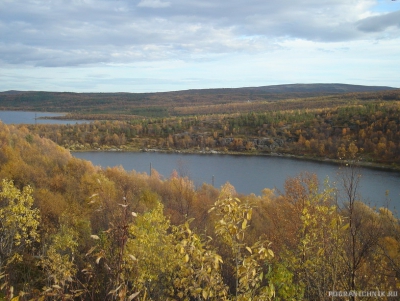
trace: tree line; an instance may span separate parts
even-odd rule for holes
[[[294,87],[282,86],[277,89],[249,88],[227,89],[212,89],[154,93],[85,93],[20,91],[0,92],[0,110],[18,110],[52,112],[66,112],[78,117],[80,114],[91,115],[107,114],[120,115],[134,115],[150,117],[188,116],[208,114],[229,114],[241,112],[301,109],[310,109],[339,106],[357,102],[378,101],[400,101],[400,91],[396,89],[381,90],[384,87],[364,87],[348,85],[336,88],[334,84],[321,86],[313,84]],[[364,92],[351,92],[352,91],[366,91]]]
[[[398,167],[400,162],[400,111],[398,102],[369,102],[332,108],[273,111],[215,115],[207,115],[184,117],[133,119],[129,121],[96,121],[84,124],[58,125],[23,125],[31,132],[50,139],[62,146],[71,150],[116,149],[136,150],[150,148],[165,150],[174,150],[236,152],[261,153],[280,153],[319,158],[341,159],[344,148],[356,147],[363,161],[380,163]]]

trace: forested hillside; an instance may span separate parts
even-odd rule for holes
[[[357,194],[358,171],[352,164],[359,151],[351,144],[345,144],[340,151],[350,165],[342,167],[341,182],[319,185],[315,175],[305,173],[286,180],[284,192],[277,193],[266,187],[261,196],[249,195],[238,195],[229,183],[219,189],[206,184],[196,189],[190,179],[175,172],[167,179],[160,178],[155,170],[151,175],[127,172],[119,168],[100,169],[87,162],[72,157],[67,150],[23,127],[7,126],[0,123],[0,178],[1,182],[0,203],[0,299],[11,300],[330,300],[332,292],[385,292],[384,300],[395,300],[387,294],[395,294],[399,285],[400,265],[400,229],[398,218],[385,208],[369,208]],[[239,116],[237,120],[248,126],[262,116],[257,114]],[[176,125],[197,127],[206,122],[201,119],[190,125],[178,118]],[[228,118],[220,131],[234,131]],[[164,127],[161,121],[147,126],[147,130]],[[358,116],[364,108],[340,113]],[[361,128],[363,119],[354,117],[354,123]],[[382,113],[376,111],[374,115],[377,123]],[[80,127],[68,127],[78,135]],[[103,127],[102,122],[87,126]],[[329,117],[321,114],[320,123]],[[352,123],[343,128],[352,131]],[[300,132],[304,139],[308,140],[307,133]],[[374,300],[374,296],[362,300]],[[113,124],[106,127],[111,131]]]
[[[62,146],[71,150],[139,150],[154,149],[164,151],[209,152],[260,154],[283,154],[316,159],[340,160],[343,156],[343,151],[350,147],[357,153],[360,163],[368,164],[373,163],[399,169],[400,165],[400,92],[396,91],[384,94],[385,98],[380,98],[381,93],[372,93],[320,98],[311,98],[262,103],[247,103],[242,106],[236,106],[232,113],[217,114],[219,106],[203,108],[215,113],[181,117],[157,118],[134,118],[124,115],[118,115],[123,120],[98,120],[91,123],[70,125],[34,125],[24,126],[32,132],[48,138]],[[196,111],[200,111],[203,107],[196,107]],[[251,106],[253,110],[246,111]],[[108,115],[101,116],[106,119]]]
[[[151,117],[163,117],[199,114],[213,114],[218,113],[222,114],[236,112],[248,112],[257,110],[261,108],[266,109],[275,103],[274,109],[290,109],[295,107],[283,105],[276,107],[276,102],[283,100],[289,100],[309,98],[314,102],[318,103],[330,96],[335,100],[345,97],[371,97],[371,94],[379,93],[373,96],[379,99],[394,97],[392,92],[397,90],[390,87],[363,86],[339,84],[295,84],[293,85],[284,85],[227,89],[208,89],[153,93],[84,93],[17,91],[0,92],[0,110],[17,110],[59,112],[67,112],[72,114],[67,118],[76,118],[81,114],[90,119],[98,119],[98,116],[89,116],[95,114],[112,114],[111,118],[121,118],[117,115],[133,115]],[[309,104],[298,102],[296,108],[307,108]]]
[[[64,125],[30,125],[26,126],[30,132],[49,138],[61,146],[71,150],[129,150],[134,151],[151,149],[161,151],[210,152],[258,154],[282,154],[321,160],[340,160],[344,149],[351,147],[357,151],[360,163],[400,169],[400,138],[399,134],[400,90],[387,87],[377,87],[336,84],[297,84],[233,89],[211,89],[156,93],[74,93],[28,92],[11,91],[0,93],[0,108],[16,110],[60,111],[69,112],[64,119],[85,119],[93,123]]]

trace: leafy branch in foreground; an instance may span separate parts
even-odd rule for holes
[[[106,300],[111,300],[130,301],[140,294],[133,285],[133,279],[137,269],[136,265],[137,259],[131,254],[126,254],[127,244],[130,237],[129,228],[133,218],[138,214],[129,210],[129,205],[125,197],[124,202],[119,204],[121,211],[115,222],[110,224],[110,228],[99,235],[91,235],[91,238],[99,242],[96,246],[91,248],[85,256],[95,257],[95,263],[89,263],[87,267],[83,271],[91,282],[87,284],[87,291],[92,295],[92,299],[97,296],[104,298],[104,294],[107,296]]]
[[[275,295],[274,285],[268,282],[268,271],[270,267],[269,262],[273,259],[274,255],[273,251],[269,248],[270,243],[266,241],[258,241],[251,248],[244,243],[245,231],[248,227],[248,223],[251,219],[253,210],[248,202],[244,202],[228,193],[226,196],[222,196],[208,212],[214,211],[218,218],[215,227],[215,231],[218,236],[222,237],[225,243],[231,248],[234,259],[234,266],[236,275],[235,284],[235,300],[271,300]]]
[[[40,213],[39,209],[32,208],[34,203],[32,195],[33,190],[30,186],[26,186],[20,191],[11,180],[3,179],[2,184],[2,189],[0,193],[0,276],[1,290],[5,290],[5,295],[7,299],[13,299],[14,283],[18,284],[18,279],[14,279],[13,274],[13,265],[23,261],[23,255],[29,253],[34,254],[34,244],[40,240],[38,228],[40,221]]]
[[[200,236],[192,231],[189,226],[190,220],[175,228],[174,234],[178,242],[176,249],[177,255],[181,259],[179,270],[174,281],[174,296],[172,300],[187,300],[191,297],[204,300],[227,300],[228,294],[227,286],[224,283],[220,272],[223,261],[221,256],[214,251],[210,246],[210,240],[205,240]]]

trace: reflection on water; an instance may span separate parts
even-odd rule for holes
[[[337,181],[339,170],[337,165],[332,164],[280,157],[254,156],[212,155],[151,153],[117,152],[75,152],[75,157],[92,161],[94,165],[105,167],[122,165],[125,170],[149,173],[150,165],[165,177],[169,177],[174,169],[185,175],[189,175],[194,182],[198,186],[205,182],[211,184],[214,178],[215,187],[219,187],[229,181],[238,192],[246,194],[254,193],[259,196],[264,188],[275,188],[282,191],[285,180],[289,177],[293,177],[305,171],[317,174],[321,183],[328,177],[331,182]],[[364,200],[371,205],[385,206],[385,194],[388,190],[391,201],[390,208],[398,207],[400,203],[400,173],[388,171],[364,168],[360,168],[361,177],[360,186],[360,192]]]

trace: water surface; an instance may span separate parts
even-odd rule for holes
[[[246,194],[254,193],[259,196],[264,188],[274,188],[282,191],[286,178],[296,176],[300,173],[306,171],[317,174],[321,182],[328,177],[331,182],[336,181],[340,170],[338,165],[326,163],[280,157],[227,155],[177,154],[172,154],[153,152],[74,152],[73,156],[91,161],[95,165],[105,167],[122,166],[125,170],[150,173],[150,165],[165,177],[169,177],[173,170],[177,170],[179,174],[189,176],[194,182],[198,186],[205,182],[210,184],[214,183],[214,187],[219,187],[229,181],[238,192]],[[391,201],[391,208],[398,207],[400,203],[400,173],[396,172],[366,168],[360,168],[361,177],[360,186],[360,191],[365,201],[371,205],[377,205],[381,206],[385,204],[385,195],[388,190]]]
[[[3,123],[8,124],[71,124],[88,122],[89,121],[77,120],[72,120],[50,119],[37,119],[43,117],[54,117],[63,116],[66,114],[62,113],[36,112],[24,111],[0,111],[0,119]]]

